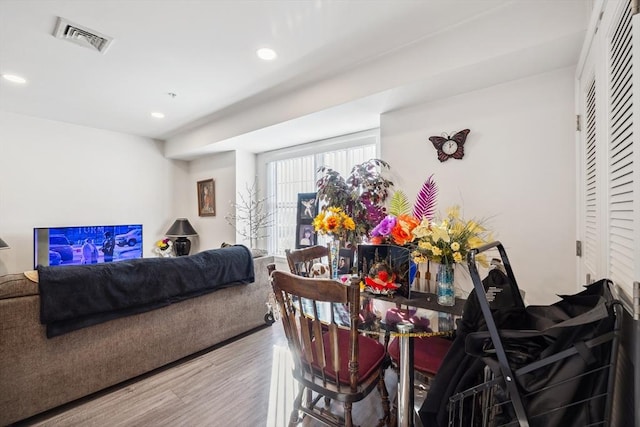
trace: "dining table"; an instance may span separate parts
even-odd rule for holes
[[[386,346],[391,338],[397,337],[399,345],[399,370],[397,392],[397,427],[414,427],[416,413],[415,408],[413,350],[413,337],[419,337],[452,335],[456,326],[456,320],[461,317],[466,300],[462,298],[456,298],[453,306],[438,305],[436,293],[413,291],[407,297],[399,295],[386,295],[364,291],[361,295],[360,330],[364,333],[383,335]]]

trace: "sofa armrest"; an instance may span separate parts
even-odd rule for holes
[[[38,283],[29,280],[22,272],[18,274],[11,274],[0,276],[0,299],[4,299],[29,296],[39,295]]]

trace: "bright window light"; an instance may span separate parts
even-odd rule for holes
[[[26,79],[20,76],[11,74],[1,74],[4,79],[13,83],[21,84],[25,84],[26,83]]]
[[[376,157],[376,147],[377,141],[371,137],[366,139],[356,139],[347,147],[340,149],[327,140],[314,143],[315,147],[315,152],[300,156],[293,151],[291,157],[284,155],[280,159],[266,162],[266,188],[267,198],[272,203],[271,207],[275,213],[274,222],[268,235],[267,242],[269,253],[284,255],[286,249],[295,247],[295,237],[298,233],[296,219],[298,198],[298,193],[311,192],[317,191],[316,182],[318,177],[316,172],[320,166],[329,167],[337,171],[343,176],[347,176],[354,165]],[[279,151],[286,154],[289,149],[283,149]],[[327,244],[326,240],[318,244]],[[338,142],[344,145],[346,141]]]
[[[273,50],[269,48],[260,48],[262,49],[258,49],[256,53],[259,58],[268,61],[273,60],[277,57],[277,53]]]

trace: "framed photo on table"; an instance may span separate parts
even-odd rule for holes
[[[318,205],[317,200],[317,193],[298,193],[296,230],[296,241],[295,248],[297,249],[315,245],[317,242],[317,235],[312,224],[313,220],[317,214],[317,209]]]
[[[199,216],[215,216],[215,188],[213,179],[206,179],[208,180],[197,181],[198,212]]]
[[[401,286],[395,290],[395,293],[406,298],[410,298],[411,270],[411,262],[410,250],[404,247],[393,245],[381,244],[383,245],[358,245],[357,263],[358,261],[357,270],[359,275],[373,278],[377,278],[377,272],[384,270],[391,274],[394,278],[394,283]]]
[[[340,248],[338,255],[338,275],[347,274],[351,274],[353,271],[354,256],[355,252],[351,249],[345,248]]]

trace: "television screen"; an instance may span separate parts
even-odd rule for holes
[[[143,251],[142,236],[142,224],[128,225],[84,226],[63,227],[34,228],[34,268],[38,265],[46,266],[90,264],[119,261],[136,258],[142,258]]]

